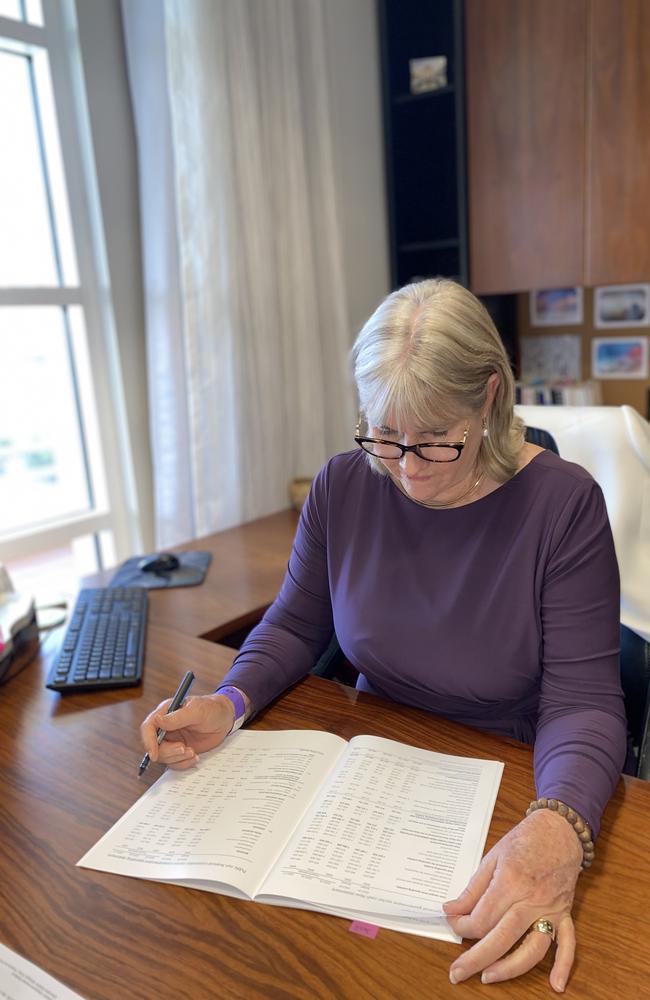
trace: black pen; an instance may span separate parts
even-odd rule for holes
[[[185,698],[194,679],[194,672],[188,671],[183,678],[165,714],[168,714],[180,708]],[[150,757],[148,751],[144,756],[139,766],[138,776],[141,776],[147,768],[150,762]],[[165,729],[157,729],[157,742],[159,746],[162,741],[166,733]]]

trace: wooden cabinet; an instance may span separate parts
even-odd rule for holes
[[[470,287],[479,293],[581,284],[584,264],[585,50],[585,0],[466,0],[466,34]]]
[[[587,231],[585,285],[595,285],[650,281],[650,2],[646,0],[590,0],[591,26],[587,105],[589,127],[586,187]]]
[[[569,285],[622,283],[650,279],[650,76],[646,53],[650,46],[650,3],[646,0],[465,0],[466,40],[470,287],[477,293],[502,292]]]

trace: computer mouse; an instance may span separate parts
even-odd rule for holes
[[[171,553],[159,553],[152,556],[148,556],[142,559],[138,565],[139,570],[143,572],[162,573],[167,572],[171,572],[179,567],[180,563],[178,557]]]

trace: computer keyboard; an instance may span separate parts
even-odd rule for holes
[[[147,611],[147,591],[142,588],[110,588],[82,589],[78,595],[58,657],[49,674],[47,687],[61,692],[106,689],[136,685],[141,681]]]

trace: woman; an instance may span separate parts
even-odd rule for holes
[[[279,597],[247,640],[218,693],[194,699],[164,720],[167,737],[157,753],[155,734],[165,702],[143,722],[141,737],[152,758],[174,767],[186,767],[312,668],[334,631],[348,660],[360,671],[358,687],[478,727],[535,744],[536,807],[486,855],[464,892],[444,907],[453,930],[478,942],[453,962],[449,976],[454,983],[480,972],[485,983],[509,979],[532,968],[558,939],[550,986],[561,993],[569,977],[575,946],[571,909],[578,873],[590,864],[601,815],[615,785],[625,757],[626,725],[618,668],[619,584],[615,553],[601,490],[583,469],[524,441],[522,424],[513,414],[513,382],[507,356],[488,314],[473,295],[449,280],[432,280],[407,286],[387,297],[360,332],[352,353],[362,416],[355,437],[359,449],[335,457],[319,472],[303,510],[287,573]]]

